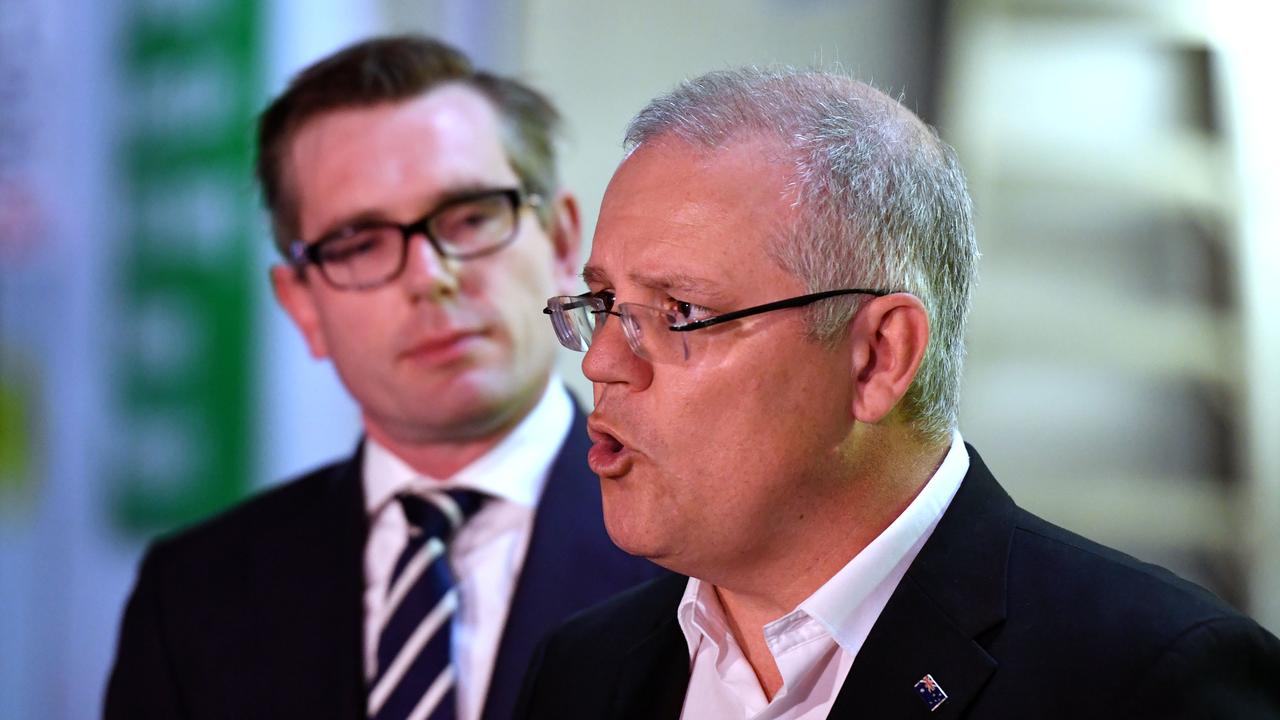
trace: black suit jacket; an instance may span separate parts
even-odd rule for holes
[[[829,717],[869,719],[896,718],[1280,718],[1280,641],[1206,591],[1169,573],[1056,527],[1016,507],[970,446],[971,467],[947,512],[895,591],[856,657]],[[689,677],[689,653],[675,616],[686,580],[674,576],[650,582],[582,615],[552,635],[539,651],[526,682],[517,717],[532,719],[595,718],[678,719]],[[928,673],[949,697],[932,712],[913,687]]]
[[[146,555],[123,620],[115,665],[107,687],[106,718],[364,718],[366,693],[363,671],[363,556],[367,531],[359,449],[355,456],[267,492],[206,523],[155,544]],[[552,467],[537,509],[529,547],[500,644],[484,711],[485,719],[505,720],[511,716],[519,685],[538,641],[570,614],[663,572],[648,562],[622,553],[612,545],[603,527],[598,480],[584,462],[589,445],[582,413],[575,408],[574,424]]]

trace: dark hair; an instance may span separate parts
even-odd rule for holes
[[[525,190],[550,200],[559,186],[554,144],[560,131],[560,115],[545,96],[519,81],[477,70],[463,53],[444,43],[416,34],[372,38],[349,46],[305,68],[292,79],[285,91],[264,110],[259,119],[256,170],[278,248],[285,255],[288,243],[298,235],[297,206],[283,166],[295,133],[310,120],[329,111],[412,99],[444,84],[455,83],[475,89],[491,102],[499,115],[504,149]],[[550,201],[542,204],[542,222],[550,222]]]

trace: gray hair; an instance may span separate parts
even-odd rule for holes
[[[628,154],[641,144],[664,135],[712,151],[736,141],[761,138],[774,142],[791,157],[792,172],[785,192],[794,199],[798,221],[784,236],[775,237],[771,249],[775,259],[813,291],[867,286],[911,293],[921,300],[930,318],[931,336],[921,367],[903,402],[906,415],[923,438],[942,441],[956,424],[965,348],[964,335],[978,255],[970,197],[954,150],[901,104],[868,85],[835,73],[787,68],[748,68],[710,73],[685,82],[670,93],[651,101],[629,124],[625,141]],[[807,316],[812,337],[830,343],[841,335],[865,298],[829,299],[811,307]]]

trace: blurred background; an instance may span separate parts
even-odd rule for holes
[[[551,94],[570,121],[563,176],[583,201],[588,237],[629,116],[683,77],[743,63],[839,64],[901,98],[956,146],[971,180],[984,256],[972,322],[962,428],[1019,503],[1061,524],[1192,577],[1280,632],[1280,326],[1280,142],[1273,131],[1276,11],[1269,4],[1178,0],[721,0],[614,3],[579,0],[1,0],[0,5],[0,718],[81,718],[97,715],[123,605],[149,538],[210,514],[259,488],[351,451],[359,419],[328,367],[312,361],[270,296],[266,275],[273,253],[251,173],[253,115],[306,63],[370,32],[423,30],[459,45],[483,66],[519,75]],[[575,357],[564,357],[564,375],[589,400]]]

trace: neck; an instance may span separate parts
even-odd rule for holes
[[[750,567],[713,579],[728,624],[761,683],[766,695],[771,698],[783,682],[764,639],[763,626],[789,613],[832,578],[881,533],[905,510],[940,466],[950,445],[903,445],[902,438],[867,438],[856,452],[861,470],[847,475],[839,482],[822,485],[804,501],[803,510],[787,520],[792,532],[774,545],[779,551],[766,558],[757,557]]]
[[[783,679],[772,654],[766,643],[763,628],[768,623],[779,618],[788,611],[779,612],[778,607],[767,599],[739,594],[717,587],[716,592],[725,616],[726,622],[736,641],[754,672],[767,699],[771,700],[783,684]]]
[[[365,422],[366,434],[417,472],[428,477],[439,479],[449,478],[491,450],[510,432],[511,427],[498,434],[461,442],[401,442],[381,431],[375,425]]]
[[[490,416],[486,421],[468,424],[460,421],[438,431],[426,432],[419,428],[400,428],[398,432],[376,421],[366,413],[362,418],[366,434],[417,472],[431,478],[444,479],[451,477],[498,445],[536,408],[546,389],[545,382],[522,403],[502,416]]]

